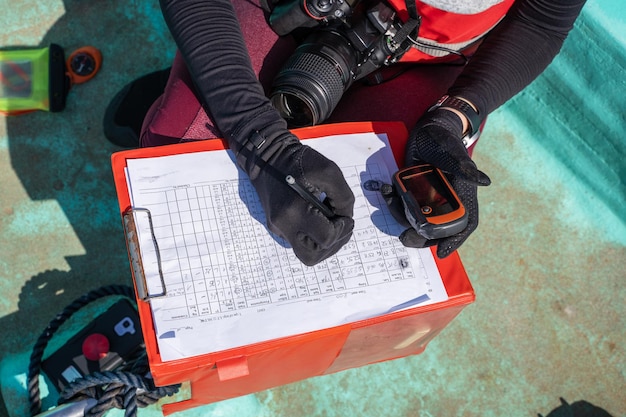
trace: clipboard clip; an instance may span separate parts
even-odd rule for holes
[[[163,274],[160,253],[157,241],[155,236],[151,214],[149,209],[131,207],[122,214],[125,235],[134,279],[138,298],[147,303],[151,298],[161,297],[166,295],[166,287]],[[158,293],[150,293],[148,287],[141,252],[139,239],[137,231],[136,218],[137,213],[145,214],[147,218],[155,254],[162,291]]]

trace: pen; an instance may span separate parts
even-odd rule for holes
[[[333,217],[334,215],[333,211],[326,205],[316,197],[310,192],[298,184],[293,176],[287,175],[285,179],[288,185],[297,192],[300,196],[306,200],[319,210],[327,217]]]

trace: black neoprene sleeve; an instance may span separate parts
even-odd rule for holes
[[[236,144],[242,145],[256,130],[263,131],[263,137],[270,140],[286,132],[286,124],[267,98],[253,70],[248,53],[231,0],[159,0],[165,20],[192,76],[200,96],[208,112],[232,148],[237,148]]]
[[[488,35],[459,77],[449,90],[448,94],[466,98],[476,106],[481,116],[488,114],[518,93],[543,72],[560,50],[565,39],[585,3],[585,0],[518,0],[512,7],[508,14]]]

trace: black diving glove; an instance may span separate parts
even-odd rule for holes
[[[278,129],[275,124],[267,129],[253,132],[247,142],[241,147],[234,142],[238,164],[248,175],[258,194],[265,213],[269,230],[284,238],[292,245],[295,255],[305,264],[310,266],[320,262],[336,253],[351,237],[354,225],[353,217],[354,196],[339,167],[334,163],[313,149],[301,143],[299,139],[286,130]],[[288,175],[292,176],[297,184],[325,203],[332,212],[332,216],[324,215],[321,210],[299,195],[285,180]]]
[[[426,113],[418,122],[411,132],[407,143],[405,155],[405,166],[411,166],[423,163],[429,163],[443,171],[465,207],[468,217],[468,223],[465,229],[459,233],[427,244],[437,244],[437,256],[443,259],[461,246],[478,225],[478,209],[477,186],[487,186],[491,182],[488,176],[478,169],[475,163],[471,160],[462,140],[463,126],[460,117],[451,111],[443,108],[438,108]],[[380,189],[395,218],[405,227],[411,227],[404,216],[404,209],[400,198],[395,192],[391,186],[385,186]],[[419,235],[415,229],[409,228],[400,235],[400,240],[406,247],[425,247],[425,238]]]

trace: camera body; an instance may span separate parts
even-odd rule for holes
[[[311,29],[274,79],[270,100],[291,128],[319,124],[329,117],[345,91],[357,80],[361,79],[381,67],[397,62],[410,46],[406,40],[416,30],[404,28],[395,11],[380,0],[292,0],[285,2],[279,2],[270,15],[270,25],[280,36],[300,29]]]
[[[278,3],[274,8],[269,18],[269,23],[272,28],[278,35],[283,36],[288,34],[299,28],[312,28],[322,24],[326,24],[331,21],[336,19],[343,20],[347,19],[351,14],[354,7],[360,0],[286,0]]]

